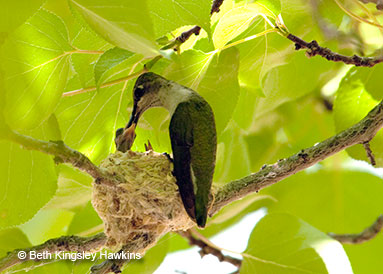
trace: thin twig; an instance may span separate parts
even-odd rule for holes
[[[0,272],[1,272],[11,267],[26,261],[34,260],[37,261],[36,259],[31,259],[30,255],[32,251],[42,254],[47,253],[53,254],[53,253],[62,251],[75,252],[95,252],[103,248],[106,242],[106,237],[104,233],[100,233],[90,237],[68,236],[64,236],[59,238],[51,239],[40,245],[28,248],[22,249],[18,249],[8,253],[8,255],[0,259]],[[20,259],[18,255],[20,252],[25,254],[25,259]]]
[[[220,7],[223,3],[224,0],[214,0],[211,8],[210,14],[212,15],[214,13],[218,13],[220,11]]]
[[[210,216],[214,215],[219,209],[233,201],[240,199],[251,193],[258,191],[282,180],[325,159],[334,154],[356,144],[362,144],[372,139],[383,126],[383,100],[376,107],[369,112],[365,118],[353,126],[326,140],[315,145],[285,159],[280,160],[276,163],[271,165],[266,165],[258,172],[237,180],[228,183],[219,188],[215,195],[215,201],[209,212]]]
[[[364,142],[366,143],[363,143],[364,148],[366,152],[368,158],[371,164],[371,165],[375,166],[376,165],[376,161],[372,151],[370,147],[370,146],[369,142]]]
[[[320,46],[317,41],[314,40],[310,42],[307,42],[300,38],[290,33],[285,37],[295,43],[295,49],[298,50],[303,49],[307,49],[306,54],[308,57],[312,57],[318,55],[323,57],[330,61],[338,62],[342,62],[346,64],[351,64],[351,65],[367,67],[372,67],[377,64],[383,62],[383,56],[375,58],[373,57],[361,57],[356,55],[352,56],[347,56],[336,53],[327,48]]]
[[[366,23],[373,26],[380,28],[383,28],[383,25],[378,24],[380,23],[371,22],[368,20],[362,17],[361,17],[354,13],[349,10],[342,5],[338,0],[334,0],[335,2],[339,7],[341,9],[348,15],[352,18],[360,22]]]
[[[199,252],[201,256],[202,257],[208,254],[211,254],[217,257],[220,262],[224,262],[222,261],[228,262],[238,267],[238,268],[241,266],[242,260],[226,255],[225,255],[218,249],[214,247],[209,245],[200,239],[194,237],[191,231],[187,230],[188,231],[182,231],[178,232],[179,234],[187,239],[188,239],[190,245],[195,245],[201,248],[200,252]]]
[[[329,236],[342,243],[343,244],[360,244],[370,240],[376,237],[379,232],[382,231],[383,227],[383,215],[380,215],[374,223],[369,227],[364,230],[360,233],[354,234],[340,234],[328,233]]]
[[[183,32],[177,37],[175,38],[178,42],[182,44],[183,43],[187,40],[189,39],[192,34],[199,35],[201,28],[202,27],[196,26],[187,31]]]
[[[103,88],[115,85],[138,77],[142,74],[148,72],[147,68],[145,66],[143,69],[137,72],[121,78],[105,83],[99,86],[99,88]],[[63,97],[71,96],[88,92],[93,91],[97,89],[97,86],[91,86],[91,87],[74,90],[63,93],[62,96]]]

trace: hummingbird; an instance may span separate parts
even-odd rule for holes
[[[196,222],[199,227],[205,227],[207,218],[209,197],[215,166],[217,141],[216,140],[216,130],[214,116],[212,109],[205,99],[196,92],[175,82],[166,79],[154,73],[149,72],[141,75],[136,81],[133,91],[133,110],[129,121],[125,128],[117,130],[115,139],[117,150],[125,152],[132,146],[135,136],[134,131],[141,115],[148,109],[154,107],[163,107],[167,109],[171,117],[169,131],[173,156],[173,171],[182,201],[187,214]]]

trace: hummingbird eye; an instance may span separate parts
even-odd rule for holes
[[[141,85],[140,85],[136,87],[134,93],[134,97],[137,101],[138,100],[143,96],[145,91],[144,90],[143,86]]]

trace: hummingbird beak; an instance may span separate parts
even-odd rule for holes
[[[137,110],[137,104],[135,101],[133,108],[132,114],[128,123],[125,127],[124,129],[118,129],[116,132],[115,142],[117,150],[123,152],[129,151],[134,142],[136,136],[135,131],[136,126],[141,113]]]
[[[141,112],[136,109],[138,109],[137,104],[135,101],[133,108],[131,116],[129,121],[125,128],[127,129],[132,127],[133,123],[135,126],[134,126],[135,128],[141,115]]]

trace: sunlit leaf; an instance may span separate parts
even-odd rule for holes
[[[28,239],[24,233],[18,228],[8,228],[10,229],[6,229],[0,230],[0,240],[1,244],[0,249],[0,257],[6,256],[7,252],[8,252],[18,248],[22,248],[29,247],[30,243]]]
[[[272,201],[276,201],[272,196],[255,194],[251,194],[253,195],[249,195],[242,199],[229,204],[223,208],[219,211],[219,214],[215,215],[211,220],[210,218],[208,225],[217,224],[222,223],[230,219],[239,215],[240,214],[253,204],[258,201],[266,199],[270,199]]]
[[[140,53],[147,57],[158,55],[157,49],[156,49],[152,23],[150,19],[146,0],[138,1],[131,0],[127,1],[119,0],[114,0],[106,2],[101,0],[69,0],[74,11],[78,12],[89,25],[95,31],[106,40],[118,47],[134,52]]]
[[[33,218],[26,223],[20,226],[22,230],[28,237],[32,244],[35,245],[40,244],[52,238],[56,238],[66,234],[67,228],[73,217],[74,213],[69,211],[58,209],[43,209],[36,214]],[[42,222],[46,225],[41,226]]]
[[[49,117],[57,105],[66,83],[68,71],[69,57],[73,48],[69,45],[67,30],[60,18],[53,14],[44,10],[40,10],[24,24],[17,29],[8,39],[0,50],[1,68],[4,73],[4,87],[6,91],[6,100],[5,115],[8,123],[12,128],[19,129],[36,127]]]
[[[76,235],[80,234],[85,236],[89,236],[99,232],[103,231],[104,226],[102,221],[94,209],[91,203],[89,201],[84,208],[75,214],[70,225],[68,229],[68,235]]]
[[[18,1],[7,1],[7,3],[3,5],[0,11],[0,46],[10,33],[23,23],[43,4],[44,0],[20,0]]]
[[[227,43],[232,40],[247,29],[256,17],[270,17],[275,19],[275,15],[262,5],[257,2],[245,5],[240,5],[224,14],[220,20],[215,28],[213,36],[213,41],[215,48],[220,49]]]
[[[145,254],[142,259],[138,260],[134,260],[127,264],[122,273],[127,273],[125,274],[131,273],[150,274],[154,272],[160,265],[165,257],[167,253],[168,247],[168,243],[167,239],[170,236],[166,235],[158,241],[158,243]]]
[[[142,55],[135,55],[132,52],[118,48],[112,48],[101,55],[96,64],[94,70],[95,80],[97,85],[114,80],[123,76],[123,73],[128,74],[134,70],[132,66],[135,62],[139,62],[142,58]]]
[[[160,37],[184,25],[197,25],[203,28],[208,33],[210,33],[210,18],[211,0],[202,0],[197,2],[192,0],[164,0],[160,1],[154,0],[148,0],[149,12],[153,21],[153,25],[156,37]]]
[[[0,227],[6,227],[23,223],[35,215],[37,211],[49,201],[53,196],[57,187],[57,174],[52,157],[36,151],[25,150],[21,146],[9,141],[0,141],[0,149],[2,153],[0,160],[0,175],[1,179],[0,196]],[[21,132],[28,135],[45,140],[59,140],[60,136],[57,123],[53,116],[47,122],[32,131],[27,131]]]
[[[249,152],[243,135],[239,127],[234,123],[229,123],[226,129],[222,134],[218,145],[217,156],[218,160],[216,164],[216,168],[214,176],[214,182],[224,183],[233,180],[238,179],[245,176],[251,172],[250,165]],[[238,159],[241,159],[241,165],[237,165],[235,164]]]
[[[267,215],[256,225],[250,237],[247,248],[245,251],[244,260],[240,272],[241,274],[254,273],[326,273],[353,273],[351,266],[341,244],[305,222],[291,215],[279,213]]]
[[[94,33],[89,31],[86,27],[80,27],[72,43],[76,48],[88,50],[89,54],[73,54],[71,57],[72,64],[74,69],[78,76],[81,83],[81,88],[86,88],[95,85],[94,72],[93,74],[94,67],[98,59],[99,59],[103,52],[111,48],[111,45]]]
[[[206,54],[199,51],[187,51],[181,54],[169,68],[165,76],[166,77],[190,88],[196,91],[206,99],[211,106],[214,112],[218,134],[223,131],[230,119],[236,105],[238,99],[239,89],[237,78],[237,74],[239,63],[239,58],[238,51],[233,47],[222,52],[218,55],[213,53]]]
[[[319,229],[326,232],[343,233],[355,233],[361,231],[375,220],[377,216],[383,212],[383,208],[378,198],[383,194],[383,186],[381,178],[375,176],[364,172],[333,170],[321,170],[314,172],[301,172],[287,179],[286,180],[260,192],[262,194],[266,194],[271,195],[279,201],[272,204],[272,209],[278,211],[282,209],[287,210],[313,225]],[[305,197],[305,199],[296,199],[296,197]],[[311,214],[315,211],[315,217]]]
[[[368,92],[367,88],[373,92],[378,96],[378,92],[379,88],[376,84],[376,80],[382,76],[378,74],[373,74],[374,70],[372,72],[371,76],[376,79],[375,81],[368,81],[369,73],[357,73],[359,71],[351,70],[342,81],[339,87],[334,105],[334,121],[338,132],[347,128],[355,124],[365,117],[369,111],[373,109],[378,103]],[[370,143],[373,152],[378,166],[383,166],[383,149],[382,145],[383,139],[383,132],[379,131]],[[365,150],[361,144],[347,149],[350,156],[356,159],[368,161]]]
[[[274,17],[279,15],[280,14],[282,9],[280,0],[256,0],[255,3],[263,7],[269,13],[274,16]]]
[[[70,166],[66,165],[60,165],[60,172],[58,180],[58,187],[56,192],[53,198],[48,203],[45,208],[68,209],[73,209],[77,207],[85,205],[91,198],[92,188],[91,184],[93,180],[89,175],[78,170]]]
[[[267,72],[262,81],[262,90],[265,96],[264,98],[258,98],[256,106],[256,115],[259,117],[269,111],[286,102],[294,100],[306,94],[315,90],[321,81],[321,77],[325,72],[329,70],[332,64],[323,59],[308,59],[303,52],[297,52],[289,58],[288,63],[273,68]],[[310,73],[306,73],[308,65],[310,68]]]
[[[331,232],[340,234],[351,233],[359,233],[374,222],[379,215],[383,213],[383,207],[380,202],[380,198],[383,193],[383,188],[382,179],[371,174],[344,169],[342,170],[321,170],[314,172],[301,172],[259,193],[271,195],[279,202],[271,204],[270,210],[278,212],[282,210],[287,211],[303,219],[324,232]],[[383,267],[382,261],[378,251],[376,251],[381,249],[383,237],[381,235],[367,243],[360,245],[345,246],[346,251],[350,258],[355,273],[367,272],[378,273],[374,271]]]
[[[122,81],[122,82],[111,87],[100,89],[98,92],[94,91],[68,97],[64,97],[61,101],[56,111],[58,121],[59,121],[63,139],[71,147],[84,153],[97,163],[103,159],[111,152],[115,150],[114,139],[116,129],[125,125],[129,118],[130,113],[126,110],[128,105],[131,100],[130,90],[132,89],[133,82]]]

